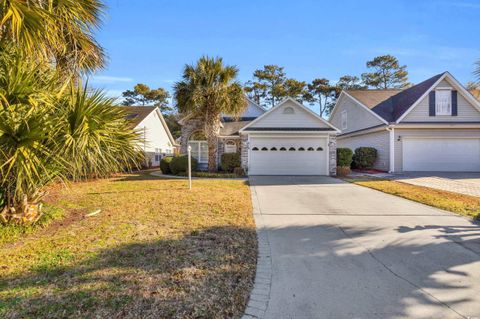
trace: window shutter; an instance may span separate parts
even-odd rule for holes
[[[433,89],[429,94],[429,116],[434,116],[436,115],[435,106],[435,92]]]
[[[451,98],[452,106],[452,116],[457,116],[458,114],[457,91],[453,90],[452,90],[451,94],[452,94]]]

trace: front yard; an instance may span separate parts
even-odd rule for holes
[[[471,196],[457,193],[420,186],[384,179],[364,177],[357,177],[353,178],[345,178],[345,180],[356,184],[374,189],[401,197],[431,206],[470,217],[474,219],[480,218],[480,197]]]
[[[62,209],[65,216],[44,228],[24,235],[12,234],[12,241],[5,237],[0,244],[0,318],[10,318],[216,318],[239,317],[244,309],[253,280],[256,261],[256,238],[249,189],[242,180],[195,180],[193,191],[186,190],[186,180],[164,180],[152,177],[144,172],[106,180],[73,184],[70,188],[53,191],[48,203]],[[99,213],[89,217],[84,216],[99,209]]]

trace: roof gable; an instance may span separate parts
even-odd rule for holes
[[[371,109],[379,115],[389,122],[395,122],[435,85],[444,74],[445,73],[441,73],[434,76],[418,84],[404,90],[384,101]]]
[[[471,93],[467,91],[461,83],[457,80],[448,72],[443,73],[438,75],[419,84],[418,86],[428,81],[427,85],[429,85],[417,99],[407,108],[403,112],[398,114],[398,116],[393,120],[398,123],[408,114],[428,95],[431,90],[435,89],[441,82],[446,80],[451,86],[455,89],[468,101],[480,112],[480,103]]]
[[[315,113],[298,102],[291,98],[287,98],[256,119],[240,130],[240,132],[248,130],[248,131],[257,130],[261,131],[272,130],[303,130],[307,129],[314,130],[322,130],[339,131],[339,130]]]
[[[118,106],[121,108],[127,113],[126,119],[132,123],[133,128],[137,128],[152,112],[156,112],[157,118],[162,126],[166,132],[171,144],[174,146],[178,144],[174,139],[162,114],[158,107],[151,106]]]

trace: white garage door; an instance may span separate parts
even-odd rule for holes
[[[403,170],[406,171],[468,171],[480,171],[480,139],[448,138],[413,138],[411,139],[404,139],[403,144]]]
[[[249,157],[249,175],[328,175],[328,157],[327,138],[323,137],[298,137],[294,138],[286,137],[279,138],[279,137],[252,137],[250,140]]]

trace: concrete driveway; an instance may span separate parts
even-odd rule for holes
[[[257,223],[259,227],[261,260],[255,286],[247,313],[253,317],[277,319],[282,318],[366,318],[480,318],[480,227],[465,219],[446,212],[328,177],[276,177],[256,176],[250,178]],[[271,268],[265,258],[270,258]]]

